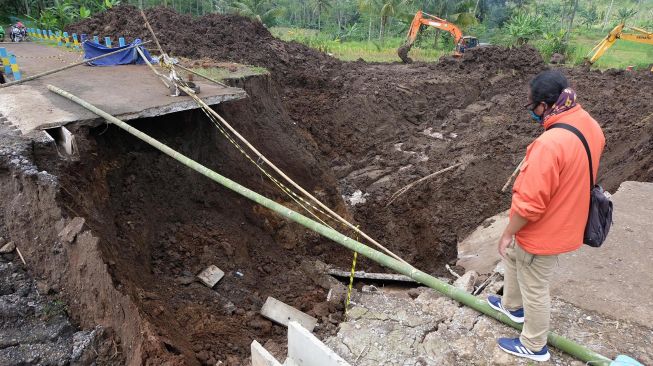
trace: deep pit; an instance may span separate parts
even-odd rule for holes
[[[0,167],[3,201],[4,227],[33,263],[29,271],[48,282],[67,303],[70,316],[84,329],[100,324],[112,330],[108,338],[120,350],[104,361],[116,364],[245,364],[252,340],[275,342],[282,352],[287,330],[257,315],[267,296],[273,296],[319,318],[318,337],[334,333],[343,308],[326,302],[327,290],[306,273],[306,262],[317,259],[348,270],[352,253],[224,189],[111,125],[94,128],[71,127],[78,140],[79,160],[62,160],[52,144],[6,136]],[[531,141],[540,131],[523,110],[528,79],[546,67],[534,48],[485,48],[466,53],[462,60],[444,59],[437,63],[391,64],[343,63],[298,44],[275,40],[263,26],[241,17],[213,15],[198,20],[163,9],[151,9],[147,13],[165,48],[177,56],[242,62],[267,67],[272,74],[228,81],[247,90],[249,99],[220,105],[216,110],[279,167],[308,190],[418,268],[437,275],[445,275],[444,265],[456,257],[456,243],[487,217],[509,207],[509,194],[499,192]],[[599,179],[610,191],[626,180],[653,180],[653,123],[653,96],[641,90],[653,90],[653,77],[645,72],[564,70],[577,90],[581,103],[602,124],[608,140]],[[297,208],[221,135],[200,111],[132,122],[134,126],[214,170],[274,200]],[[118,7],[72,27],[79,32],[126,30],[125,36],[148,38],[136,8]],[[213,291],[193,279],[197,273],[212,263],[226,271],[225,277]],[[456,163],[463,165],[414,187],[390,204],[391,195],[406,184]],[[69,243],[57,235],[75,216],[86,219],[82,231]],[[383,270],[377,265],[362,258],[359,270]],[[196,44],[190,33],[210,35]],[[360,198],[355,205],[344,202],[355,194]]]

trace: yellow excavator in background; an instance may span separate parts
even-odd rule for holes
[[[636,33],[625,33],[622,31],[626,28],[624,23],[620,23],[600,42],[590,51],[587,57],[587,63],[590,65],[599,59],[618,39],[653,45],[653,33],[643,29],[634,27],[627,27]],[[652,67],[651,71],[653,71]]]
[[[477,37],[468,36],[464,36],[461,30],[454,24],[445,20],[419,10],[415,15],[410,26],[405,44],[400,47],[397,51],[399,56],[404,63],[409,63],[413,61],[407,56],[415,41],[420,30],[421,25],[431,26],[448,32],[453,36],[456,47],[454,54],[455,57],[460,57],[465,50],[469,48],[477,47],[479,44]]]

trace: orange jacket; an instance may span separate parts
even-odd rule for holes
[[[511,209],[511,216],[515,212],[529,221],[516,235],[516,240],[524,250],[532,254],[543,255],[553,255],[576,250],[582,245],[584,230],[588,218],[590,195],[590,183],[589,168],[586,151],[577,136],[566,130],[557,128],[546,131],[527,147],[526,159],[514,184]],[[585,137],[589,144],[593,162],[594,177],[596,181],[600,158],[606,141],[599,125],[579,104],[569,110],[545,119],[544,125],[545,129],[556,123],[565,123],[576,127]]]

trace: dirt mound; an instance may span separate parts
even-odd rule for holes
[[[526,45],[521,47],[483,46],[478,47],[467,50],[462,57],[463,65],[469,65],[475,67],[481,67],[486,71],[490,71],[500,69],[512,69],[524,72],[536,72],[542,69],[545,64],[538,50],[531,46]]]
[[[266,28],[259,22],[237,15],[211,14],[197,18],[187,15],[179,14],[168,8],[158,7],[145,10],[146,15],[165,51],[174,56],[181,56],[193,59],[208,57],[223,61],[230,61],[266,67],[275,72],[275,77],[286,83],[311,81],[318,76],[316,72],[326,68],[331,69],[341,63],[334,58],[295,42],[284,42],[274,38]],[[81,34],[123,36],[130,40],[136,38],[147,40],[152,38],[145,26],[139,10],[134,6],[119,6],[67,27],[67,31]],[[155,46],[152,44],[147,47],[154,50]]]

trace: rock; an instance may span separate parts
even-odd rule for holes
[[[368,312],[368,309],[361,307],[357,307],[357,306],[348,310],[346,314],[347,315],[347,319],[352,320],[358,319]]]
[[[503,262],[504,261],[499,261],[501,262],[498,262],[493,271],[494,272],[496,272],[503,276],[505,276],[505,266]]]
[[[408,290],[407,294],[412,298],[410,299],[416,299],[421,293],[421,292],[420,288],[413,288],[409,290]]]
[[[0,249],[0,254],[4,254],[11,253],[16,249],[16,247],[13,241],[3,245]]]
[[[257,318],[252,320],[247,324],[251,327],[257,330],[261,330],[262,332],[267,334],[271,331],[272,327],[272,322],[268,320],[260,318]]]
[[[371,293],[378,292],[379,290],[376,286],[372,285],[364,285],[361,290],[364,293]]]
[[[564,55],[563,55],[559,53],[553,53],[550,59],[550,63],[553,64],[564,64],[566,59],[565,59]]]
[[[515,365],[516,360],[515,356],[513,356],[503,351],[497,347],[494,350],[490,364],[492,365],[503,366],[510,366]]]
[[[206,364],[210,357],[211,357],[207,350],[203,350],[196,354],[196,356],[202,363]]]
[[[48,295],[51,290],[50,286],[44,281],[38,280],[40,281],[36,281],[36,287],[40,295]]]
[[[488,286],[486,288],[484,291],[484,293],[492,294],[496,294],[503,288],[504,282],[502,281],[497,281],[492,283]]]
[[[232,315],[237,310],[233,302],[227,302],[229,303],[225,304],[223,308],[226,314],[228,315]]]
[[[330,312],[329,309],[329,303],[327,302],[323,302],[315,305],[312,310],[313,314],[317,317],[324,317],[328,316]]]
[[[462,276],[456,280],[453,284],[454,287],[461,289],[469,293],[471,293],[474,289],[475,282],[478,277],[478,273],[472,270],[467,272]]]
[[[347,288],[341,283],[339,282],[334,284],[330,289],[327,295],[327,302],[335,304],[341,304],[345,302],[347,294]]]
[[[77,235],[82,229],[86,219],[79,217],[75,217],[70,221],[58,235],[62,242],[68,243],[72,243],[75,239]]]

